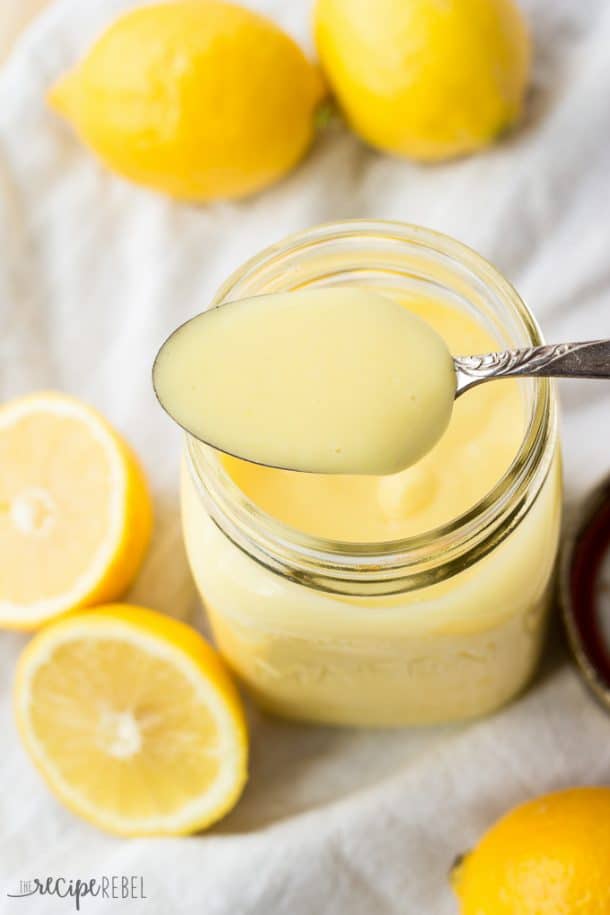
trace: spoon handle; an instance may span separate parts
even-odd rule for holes
[[[591,342],[565,343],[454,358],[457,380],[456,398],[471,387],[495,378],[513,376],[595,378],[603,378],[610,379],[610,340],[600,340]]]

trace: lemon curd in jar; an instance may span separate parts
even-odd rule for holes
[[[449,721],[487,713],[509,699],[528,681],[540,652],[558,541],[561,493],[552,397],[548,381],[508,380],[481,386],[458,400],[447,431],[430,453],[407,470],[381,477],[304,474],[260,466],[218,453],[188,437],[183,470],[182,501],[185,539],[190,562],[221,652],[260,703],[269,710],[293,718],[331,723],[381,726]],[[345,223],[314,230],[262,254],[227,284],[219,300],[298,287],[358,283],[393,297],[431,325],[456,355],[539,342],[538,331],[523,303],[491,267],[467,249],[431,232],[393,224]]]

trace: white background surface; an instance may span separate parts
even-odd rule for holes
[[[536,47],[535,77],[526,123],[517,135],[483,155],[437,167],[421,167],[375,154],[338,127],[321,137],[305,164],[280,185],[244,203],[199,207],[179,206],[106,174],[43,104],[44,89],[130,0],[58,0],[19,42],[0,79],[0,397],[5,398],[42,387],[60,388],[84,398],[103,410],[138,449],[154,487],[157,515],[155,541],[130,599],[182,616],[198,613],[181,545],[176,496],[178,437],[154,403],[149,378],[151,359],[163,337],[178,323],[202,308],[225,276],[245,258],[291,231],[339,217],[387,217],[420,223],[456,235],[493,261],[515,284],[536,313],[549,340],[610,336],[610,8],[601,0],[528,0]],[[87,877],[115,873],[144,874],[147,901],[140,903],[83,902],[83,911],[195,915],[371,915],[448,915],[456,910],[445,879],[451,862],[506,808],[537,793],[573,783],[610,782],[610,720],[588,697],[560,648],[551,651],[534,687],[511,707],[485,722],[447,731],[358,732],[289,726],[252,714],[251,781],[237,810],[205,836],[176,840],[123,841],[102,835],[61,808],[48,794],[19,746],[10,711],[11,672],[24,637],[1,633],[0,650],[0,914],[70,912],[67,901],[8,899],[20,879],[47,876]],[[562,386],[568,500],[572,501],[610,468],[610,386],[585,382]],[[257,3],[309,47],[308,1]]]
[[[10,51],[14,42],[28,22],[47,5],[48,0],[20,0],[16,2],[12,0],[0,0],[0,63]]]

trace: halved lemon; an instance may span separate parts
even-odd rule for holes
[[[216,653],[194,629],[158,612],[128,605],[111,605],[58,620],[39,632],[26,647],[18,665],[15,690],[16,719],[27,750],[53,792],[76,813],[101,828],[117,834],[135,836],[188,834],[212,824],[236,804],[247,778],[247,734],[241,699]]]
[[[31,629],[58,615],[74,609],[116,599],[124,592],[138,570],[150,537],[152,522],[151,500],[144,475],[129,446],[99,413],[77,400],[59,393],[42,392],[8,402],[0,407],[0,627]]]

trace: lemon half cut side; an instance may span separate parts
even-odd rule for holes
[[[125,441],[97,411],[74,398],[54,392],[43,392],[7,402],[0,407],[0,627],[31,629],[67,611],[117,599],[131,583],[143,559],[152,529],[152,504],[146,480],[137,459]]]
[[[123,605],[112,605],[63,618],[38,633],[26,647],[19,662],[15,688],[16,719],[26,748],[53,793],[70,809],[93,824],[115,834],[136,836],[189,834],[210,825],[235,805],[247,778],[247,733],[241,699],[217,654],[193,628],[155,611]]]

